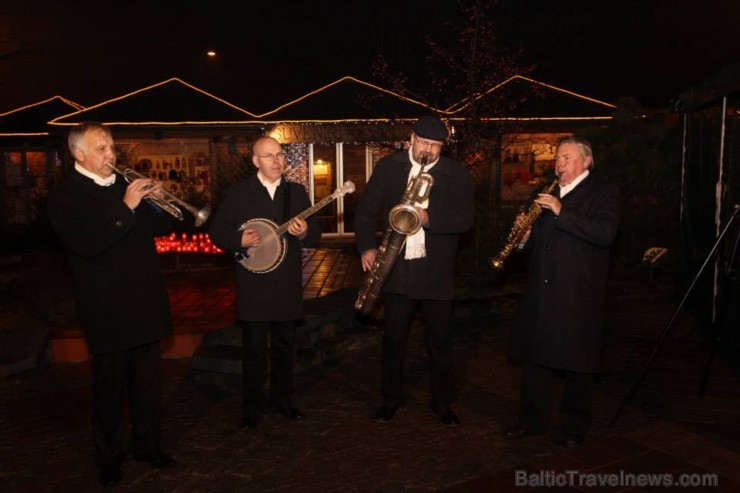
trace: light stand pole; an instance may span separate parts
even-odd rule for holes
[[[661,333],[651,353],[635,381],[611,419],[607,424],[610,426],[616,424],[624,409],[632,399],[647,373],[664,340],[668,334],[674,322],[701,275],[716,251],[719,245],[733,222],[738,216],[740,212],[740,204],[735,204],[733,212],[727,224],[721,232],[711,250],[706,257],[698,272],[694,277],[689,287],[686,291],[681,301]],[[733,251],[733,259],[730,261],[733,262],[735,251]],[[705,380],[708,371],[705,371]]]

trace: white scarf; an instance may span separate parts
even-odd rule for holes
[[[425,242],[425,232],[422,226],[416,233],[407,236],[405,247],[405,259],[416,259],[426,257]],[[407,182],[408,183],[421,172],[421,164],[414,160],[411,147],[409,150],[409,158],[412,165]],[[411,204],[427,210],[429,203],[428,197],[424,202]],[[426,165],[423,171],[427,172],[439,161],[437,160]]]

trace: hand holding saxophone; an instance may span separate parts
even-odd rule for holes
[[[132,210],[136,209],[139,205],[142,199],[148,195],[161,189],[161,184],[150,179],[144,178],[140,178],[134,180],[129,183],[123,198],[124,203]]]
[[[367,272],[367,271],[371,270],[377,256],[377,249],[370,249],[363,252],[361,257],[361,261],[363,272]]]
[[[415,207],[418,212],[419,213],[421,226],[426,226],[429,222],[429,218],[428,213],[426,209],[421,207]]]
[[[546,193],[540,193],[534,201],[535,203],[539,204],[542,208],[551,210],[556,216],[559,216],[561,209],[561,203],[559,199],[553,195]]]

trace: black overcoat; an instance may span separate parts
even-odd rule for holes
[[[320,227],[315,215],[307,218],[308,232],[303,242],[286,232],[287,250],[284,260],[278,267],[270,272],[258,274],[250,272],[235,262],[237,284],[236,303],[236,319],[246,321],[278,321],[297,320],[303,318],[302,279],[302,247],[315,247],[320,239]],[[215,245],[231,254],[244,251],[241,245],[242,232],[237,229],[247,220],[258,218],[269,219],[279,226],[310,207],[311,203],[303,185],[282,180],[276,190],[274,200],[255,174],[230,186],[212,221],[210,228],[210,238]],[[290,187],[288,214],[284,213],[284,199],[287,185]]]
[[[414,299],[452,300],[455,292],[454,272],[459,234],[471,229],[474,219],[474,190],[472,178],[467,168],[451,159],[442,156],[430,171],[434,181],[429,197],[429,224],[424,226],[427,257],[405,261],[403,248],[383,288],[383,292],[407,295]],[[357,249],[360,254],[367,250],[377,248],[378,242],[375,235],[378,215],[382,214],[384,231],[388,226],[388,214],[390,209],[401,202],[406,188],[411,165],[407,149],[381,159],[377,164],[359,200],[355,215]]]
[[[159,340],[172,332],[169,300],[159,258],[155,248],[154,236],[168,234],[172,221],[171,216],[155,212],[151,205],[143,201],[133,213],[123,201],[127,183],[119,178],[111,187],[99,186],[91,179],[76,171],[49,197],[48,208],[51,224],[68,251],[68,258],[74,280],[79,316],[89,349],[93,354],[124,350]]]
[[[546,210],[532,226],[532,234],[527,245],[531,252],[527,286],[519,305],[512,329],[511,345],[512,355],[549,367],[579,372],[599,372],[604,326],[604,304],[609,265],[610,248],[616,236],[621,212],[621,197],[617,186],[599,179],[592,172],[561,200],[562,206],[559,217]]]

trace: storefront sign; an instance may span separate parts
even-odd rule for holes
[[[402,141],[408,139],[411,131],[411,125],[407,123],[393,124],[385,122],[375,124],[363,122],[361,125],[328,123],[324,124],[308,124],[278,125],[268,134],[282,143],[382,143]]]

